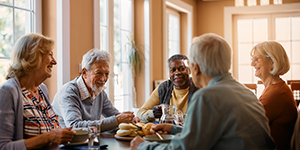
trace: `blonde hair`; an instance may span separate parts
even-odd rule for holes
[[[18,77],[19,78],[29,74],[32,71],[40,67],[40,65],[42,61],[42,55],[48,53],[52,50],[54,45],[54,41],[51,39],[39,34],[35,34],[31,33],[31,34],[24,35],[17,40],[14,46],[12,53],[10,66],[6,78],[7,79],[14,77]]]
[[[213,76],[220,75],[227,73],[228,73],[231,65],[231,49],[227,42],[220,36],[212,33],[207,33],[193,39],[193,43],[190,49],[189,60],[190,63],[197,63],[200,69],[200,71],[209,76]]]
[[[253,47],[251,52],[250,55],[253,56],[255,51],[259,53],[260,55],[268,57],[272,60],[274,64],[274,68],[273,69],[270,73],[275,76],[283,75],[288,72],[290,68],[290,64],[289,59],[283,46],[279,43],[275,41],[267,41],[260,43]]]

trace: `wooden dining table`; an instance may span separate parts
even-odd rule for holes
[[[115,132],[113,131],[108,131],[100,134],[100,145],[107,145],[107,148],[102,150],[130,150],[130,141],[128,140],[119,140],[114,138]],[[85,144],[77,145],[61,145],[59,146],[59,150],[86,150],[88,149],[88,145],[86,142]],[[99,143],[94,143],[94,145],[99,145]]]

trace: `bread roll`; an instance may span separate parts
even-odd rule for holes
[[[136,131],[134,130],[130,130],[132,131],[131,134],[129,134],[130,137],[134,137],[138,135]]]
[[[139,136],[144,136],[144,135],[143,131],[139,131],[141,130],[137,131],[136,131]]]
[[[130,130],[118,130],[116,133],[117,136],[122,136],[120,137],[126,136],[131,134],[133,132]]]
[[[142,130],[145,135],[151,135],[150,129],[152,129],[150,128],[156,124],[150,123],[148,123],[142,127]]]
[[[137,129],[139,128],[131,124],[124,123],[120,123],[119,125],[119,129],[124,130]]]
[[[135,124],[138,125],[136,126],[142,127],[146,124],[144,123],[139,122]]]

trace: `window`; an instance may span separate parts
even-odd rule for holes
[[[95,30],[96,35],[95,39],[100,39],[97,41],[95,41],[95,46],[103,50],[107,50],[112,55],[111,70],[111,74],[106,86],[108,87],[107,92],[111,101],[113,102],[115,106],[119,111],[130,110],[132,109],[134,96],[133,81],[132,73],[129,65],[128,56],[129,49],[128,45],[130,37],[133,33],[132,32],[132,25],[133,19],[132,14],[132,10],[133,0],[100,0],[99,2],[96,0],[93,2],[99,7],[96,7],[95,22],[96,27]],[[99,12],[99,14],[96,13]]]
[[[298,58],[300,51],[298,48],[300,45],[300,30],[298,29],[300,25],[300,13],[285,13],[283,14],[278,14],[258,15],[254,16],[248,15],[244,17],[249,19],[243,19],[242,20],[243,16],[235,18],[237,26],[237,42],[238,64],[238,77],[240,82],[245,83],[257,83],[257,79],[254,75],[254,70],[252,66],[249,65],[251,64],[250,57],[250,52],[253,46],[261,42],[268,40],[275,40],[282,44],[286,51],[290,61],[291,68],[282,78],[286,80],[299,80],[300,68],[300,62]],[[249,71],[253,71],[250,75]]]
[[[168,39],[168,57],[166,58],[170,58],[172,55],[176,54],[179,54],[180,52],[180,13],[176,11],[171,9],[167,9],[168,25],[168,35],[167,33]]]
[[[18,38],[25,34],[35,32],[41,27],[38,24],[40,20],[37,11],[37,7],[40,8],[40,1],[32,0],[0,0],[0,57],[0,84],[4,82],[7,72],[9,65],[10,59],[10,55],[14,44]]]
[[[192,6],[182,1],[178,0],[164,0],[163,11],[164,12],[163,20],[163,71],[164,69],[163,75],[164,79],[168,79],[169,77],[169,70],[167,65],[167,61],[172,55],[177,54],[183,54],[188,56],[188,52],[191,44],[192,38],[192,14],[193,10]]]

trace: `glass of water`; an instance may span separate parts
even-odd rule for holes
[[[95,123],[88,123],[89,135],[89,140],[88,144],[89,150],[98,150],[99,146],[94,146],[94,140],[97,135],[98,135],[97,124]]]
[[[97,123],[97,132],[98,130],[97,134],[97,138],[99,146],[100,146],[100,138],[101,128],[101,124],[99,123]]]

